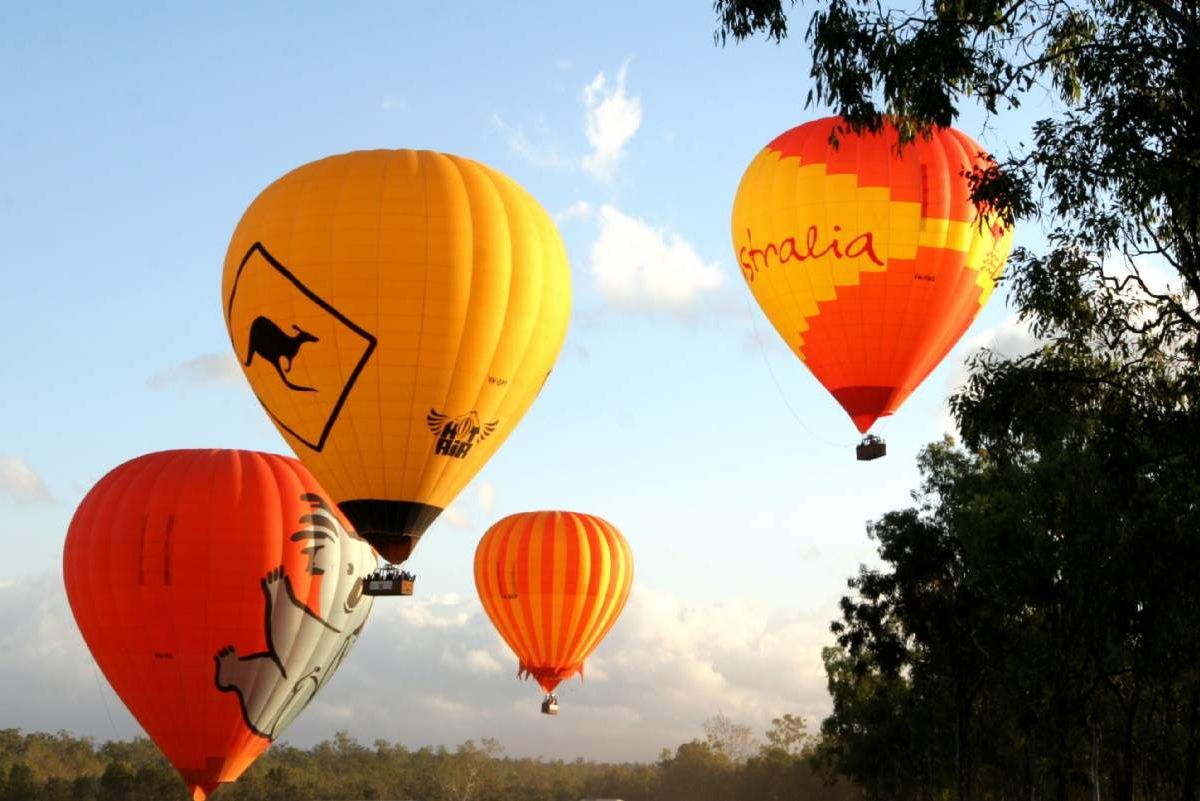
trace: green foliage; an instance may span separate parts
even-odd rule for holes
[[[783,11],[779,0],[714,0],[714,9],[720,18],[721,22],[714,36],[714,40],[724,45],[730,35],[737,41],[759,31],[766,31],[769,38],[780,41],[787,36],[786,15]]]
[[[890,113],[909,137],[954,121],[964,103],[1000,115],[1032,98],[1047,110],[1025,143],[973,179],[975,197],[1014,218],[1040,222],[1046,246],[1018,248],[1010,260],[1011,298],[1042,344],[1018,360],[985,353],[974,360],[970,382],[951,402],[967,450],[936,443],[921,456],[922,483],[912,508],[894,511],[870,525],[886,568],[859,571],[834,627],[839,644],[824,655],[835,712],[824,722],[815,760],[837,775],[852,777],[874,799],[1196,799],[1200,794],[1200,584],[1195,578],[1200,561],[1200,168],[1200,11],[1184,0],[929,0],[884,5],[857,0],[830,0],[814,8],[805,34],[814,58],[809,102],[831,105],[857,126],[875,127]],[[719,1],[718,31],[738,40],[759,32],[777,40],[787,31],[782,2]]]
[[[1049,394],[1041,398],[1040,448],[1020,459],[968,453],[946,442],[927,447],[921,458],[922,484],[912,508],[887,514],[869,527],[887,569],[862,569],[851,585],[857,594],[843,599],[837,646],[824,654],[835,711],[822,725],[821,764],[860,783],[870,798],[919,799],[938,789],[961,799],[1074,798],[1095,790],[1114,798],[1188,798],[1195,791],[1200,743],[1200,634],[1194,627],[1200,596],[1193,569],[1200,561],[1196,508],[1200,486],[1182,470],[1148,480],[1139,457],[1130,458],[1126,438],[1103,428],[1109,409],[1096,419],[1057,416]]]

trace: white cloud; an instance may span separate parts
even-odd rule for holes
[[[481,676],[486,676],[502,672],[503,668],[500,660],[504,658],[504,653],[493,653],[482,648],[468,648],[460,646],[452,651],[448,651],[443,654],[442,660],[445,665],[459,671]]]
[[[583,220],[589,218],[592,213],[592,205],[585,201],[577,201],[565,209],[554,214],[554,219],[560,223],[575,220]]]
[[[67,602],[60,574],[47,575],[11,581],[0,587],[0,707],[3,711],[4,725],[30,731],[55,731],[63,729],[104,739],[131,737],[142,732],[102,677],[76,627]]]
[[[587,664],[584,680],[569,680],[558,690],[563,714],[553,721],[539,715],[540,692],[535,684],[516,679],[517,660],[496,633],[476,599],[450,595],[378,600],[362,637],[340,671],[287,733],[287,741],[307,746],[344,729],[364,743],[383,737],[409,746],[455,744],[472,737],[497,736],[509,755],[606,760],[653,760],[660,750],[702,736],[701,721],[719,712],[761,734],[772,718],[789,711],[808,718],[812,730],[830,709],[819,649],[832,641],[826,627],[837,611],[834,603],[812,615],[732,599],[691,605],[667,593],[636,586],[623,616]],[[138,728],[101,679],[73,623],[58,576],[46,576],[0,585],[0,704],[7,726],[46,731],[62,729],[102,738],[134,736]]]
[[[156,374],[148,380],[148,386],[152,389],[165,389],[175,385],[217,384],[241,383],[243,374],[236,358],[231,352],[205,354],[188,360],[181,364]]]
[[[442,518],[455,527],[465,529],[471,527],[471,521],[467,514],[460,509],[457,504],[452,504],[446,507],[442,514]]]
[[[690,244],[679,234],[655,228],[644,221],[627,215],[607,203],[599,209],[601,231],[590,252],[590,269],[601,292],[608,301],[618,306],[650,308],[683,311],[692,306],[703,292],[717,288],[722,282],[721,271],[715,263],[704,263]]]
[[[614,85],[610,84],[604,72],[600,72],[583,90],[583,100],[586,111],[586,135],[592,151],[583,158],[582,167],[596,177],[606,181],[611,179],[614,168],[623,156],[623,149],[640,127],[642,120],[642,106],[639,98],[627,96],[626,87],[629,62],[627,60],[620,68]]]
[[[494,506],[496,495],[495,485],[491,481],[483,480],[478,487],[478,500],[480,509],[486,514],[490,514]]]
[[[53,496],[40,477],[22,458],[14,456],[0,456],[0,493],[21,504],[53,501]]]

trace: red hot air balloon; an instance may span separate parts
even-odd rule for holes
[[[779,334],[846,411],[860,432],[866,433],[880,416],[892,415],[957,342],[991,295],[1011,247],[1012,232],[993,211],[974,205],[965,173],[992,163],[971,138],[953,128],[941,128],[900,148],[898,130],[888,122],[880,132],[856,134],[838,117],[829,117],[800,125],[775,138],[751,162],[736,193],[732,217],[733,246],[746,283]],[[829,140],[837,129],[837,147]]]
[[[71,608],[84,639],[112,687],[187,783],[194,799],[202,800],[221,783],[234,781],[296,717],[339,667],[365,625],[372,601],[362,593],[362,578],[378,564],[375,552],[353,532],[309,472],[295,459],[270,454],[225,450],[182,450],[148,454],[119,466],[100,480],[82,501],[70,525],[64,550],[64,579]]]

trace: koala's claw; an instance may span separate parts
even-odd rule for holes
[[[232,645],[228,645],[217,652],[214,657],[217,672],[216,677],[216,684],[219,689],[227,689],[236,684],[236,680],[227,675],[227,671],[233,670],[237,664],[236,647]]]

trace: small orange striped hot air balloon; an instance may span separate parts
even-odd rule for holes
[[[840,117],[827,117],[795,127],[770,142],[749,165],[738,188],[732,212],[733,245],[745,282],[777,331],[865,434],[879,417],[893,414],[960,338],[991,295],[1011,247],[1012,232],[994,212],[974,205],[965,173],[992,163],[970,136],[951,128],[941,128],[900,148],[898,130],[889,122],[877,133],[854,134]],[[836,127],[838,145],[829,143]]]
[[[475,581],[482,605],[499,632],[518,657],[520,677],[533,677],[547,694],[541,709],[546,714],[558,714],[554,689],[564,680],[583,671],[583,663],[612,627],[627,601],[632,581],[633,561],[628,542],[614,526],[597,516],[565,511],[538,511],[511,515],[495,523],[484,535],[477,548],[474,565]]]
[[[298,715],[338,669],[365,625],[373,600],[363,594],[363,579],[378,563],[373,549],[352,531],[307,469],[294,459],[271,454],[223,450],[177,450],[144,455],[115,468],[95,485],[78,507],[67,534],[63,558],[65,588],[75,620],[95,660],[119,697],[188,784],[192,798],[201,801],[222,783],[234,781]]]

